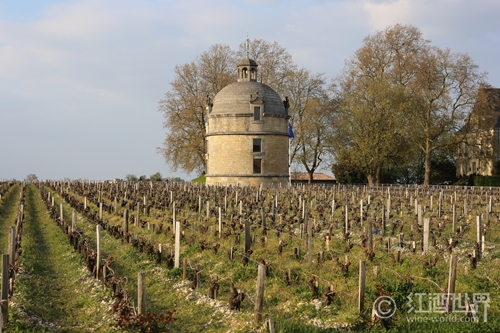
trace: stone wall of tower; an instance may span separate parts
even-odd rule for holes
[[[209,116],[208,123],[209,133],[206,133],[210,135],[217,133],[225,133],[223,134],[242,132],[249,132],[288,133],[287,130],[288,122],[286,118],[273,116],[264,116],[263,120],[259,121],[253,121],[253,114],[247,113],[249,114],[235,114],[223,115]]]
[[[258,186],[261,184],[266,185],[288,185],[288,134],[287,129],[288,119],[284,117],[265,117],[260,121],[253,121],[253,114],[238,114],[236,115],[225,115],[209,116],[207,138],[207,185],[214,185],[219,184],[226,185],[231,184],[235,185],[239,184],[243,186],[250,185]],[[253,174],[253,158],[262,158],[262,174]],[[253,139],[262,139],[262,152],[253,152]]]

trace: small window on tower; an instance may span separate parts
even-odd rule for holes
[[[262,152],[262,139],[255,139],[254,137],[253,142],[253,152]]]
[[[261,108],[259,107],[254,107],[254,121],[260,121],[261,119]]]
[[[262,160],[260,159],[253,159],[253,173],[256,174],[261,174],[262,172]]]

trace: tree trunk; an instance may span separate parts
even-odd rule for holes
[[[312,184],[313,182],[313,177],[314,171],[310,171],[309,173],[308,171],[308,184]]]
[[[425,158],[425,162],[424,164],[425,166],[424,181],[423,185],[427,187],[430,183],[431,173],[431,153],[430,144],[428,141],[426,144]]]
[[[368,184],[371,188],[374,184],[374,178],[376,178],[374,174],[370,173],[365,173],[365,177],[366,175],[368,182]]]

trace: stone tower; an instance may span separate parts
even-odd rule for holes
[[[238,64],[237,82],[231,84],[223,88],[207,106],[206,146],[207,156],[206,185],[228,185],[255,186],[287,185],[289,181],[289,158],[288,111],[279,95],[270,87],[257,81],[257,63],[250,59],[245,59]]]

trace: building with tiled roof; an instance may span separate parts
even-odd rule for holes
[[[313,184],[335,184],[337,183],[337,179],[324,173],[314,173],[313,176]],[[294,184],[307,184],[309,181],[309,174],[306,172],[292,172],[291,175],[291,182]]]

